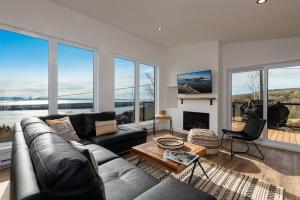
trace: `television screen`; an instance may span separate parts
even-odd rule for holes
[[[211,93],[212,91],[212,83],[211,70],[208,70],[204,71],[194,72],[183,74],[177,75],[177,79],[178,91],[179,94],[192,94]]]

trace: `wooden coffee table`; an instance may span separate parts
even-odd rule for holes
[[[177,174],[181,172],[187,168],[189,166],[193,164],[193,167],[192,172],[190,176],[189,183],[191,182],[194,172],[196,165],[199,164],[199,165],[208,179],[210,179],[209,178],[202,166],[199,160],[201,156],[205,156],[207,151],[206,147],[200,146],[185,142],[184,146],[181,150],[193,153],[198,155],[200,156],[189,165],[185,165],[172,161],[163,159],[164,149],[158,146],[157,142],[155,140],[151,140],[151,141],[145,143],[134,147],[132,148],[132,152],[133,152],[142,159],[148,160],[156,164],[157,164],[166,169],[170,172]]]

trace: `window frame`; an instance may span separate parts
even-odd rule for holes
[[[58,114],[58,69],[59,71],[58,64],[58,45],[60,44],[69,46],[75,48],[79,48],[84,50],[91,51],[93,54],[93,105],[92,112],[99,112],[99,106],[100,108],[98,97],[98,95],[97,90],[100,94],[98,83],[99,83],[100,76],[98,74],[99,69],[98,68],[98,50],[94,48],[88,47],[88,46],[62,40],[55,40],[55,48],[56,46],[55,52],[52,52],[55,54],[56,62],[52,67],[53,72],[52,76],[56,75],[57,80],[55,80],[56,82],[55,86],[56,92],[55,91],[56,97],[56,101],[57,107],[55,104],[56,111],[57,112],[53,114]]]
[[[58,43],[62,44],[77,48],[79,48],[93,52],[93,112],[100,112],[100,93],[101,93],[99,84],[100,82],[100,76],[99,71],[100,73],[99,58],[99,52],[98,48],[82,44],[75,42],[44,34],[24,29],[2,24],[0,22],[0,30],[12,32],[35,38],[44,40],[48,41],[48,114],[58,114]],[[7,145],[3,145],[3,147],[0,147],[0,151],[6,149],[11,148],[11,142],[0,142],[0,144],[8,143]]]
[[[158,96],[158,88],[157,90],[158,84],[158,69],[157,65],[153,64],[147,64],[147,62],[142,61],[138,59],[127,56],[125,56],[115,53],[113,59],[117,58],[131,61],[135,63],[135,70],[134,78],[135,76],[134,84],[135,82],[134,89],[135,111],[135,120],[133,123],[123,124],[121,125],[124,126],[139,125],[152,123],[154,121],[152,120],[140,121],[139,117],[140,117],[139,107],[140,105],[140,93],[139,89],[140,85],[140,66],[141,64],[151,66],[154,68],[154,103],[155,107],[154,114],[158,113],[157,112],[158,106],[158,100],[157,102]],[[115,64],[113,67],[115,73]],[[114,85],[115,83],[115,75],[114,77]],[[114,95],[115,93],[115,86],[114,88]]]

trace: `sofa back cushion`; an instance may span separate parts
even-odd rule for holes
[[[55,134],[48,133],[44,133],[35,138],[31,143],[30,150],[31,157],[41,191],[42,195],[49,199],[90,199],[100,200],[105,199],[104,188],[101,178],[95,173],[89,161],[70,144],[62,138]]]
[[[114,120],[116,119],[115,112],[103,112],[99,113],[94,113],[86,114],[82,114],[82,118],[84,130],[84,133],[85,137],[88,136],[94,136],[96,135],[96,131],[95,122],[98,121],[103,121]]]
[[[29,118],[24,118],[21,122],[21,126],[24,133],[24,135],[27,145],[30,146],[33,140],[40,135],[47,133],[56,134],[56,131],[51,128],[38,118],[34,117],[27,117]]]

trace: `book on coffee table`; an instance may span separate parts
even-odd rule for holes
[[[182,151],[177,151],[165,150],[163,155],[163,159],[166,160],[171,160],[178,163],[183,164],[187,166],[189,165],[200,156],[195,154],[194,153]]]

